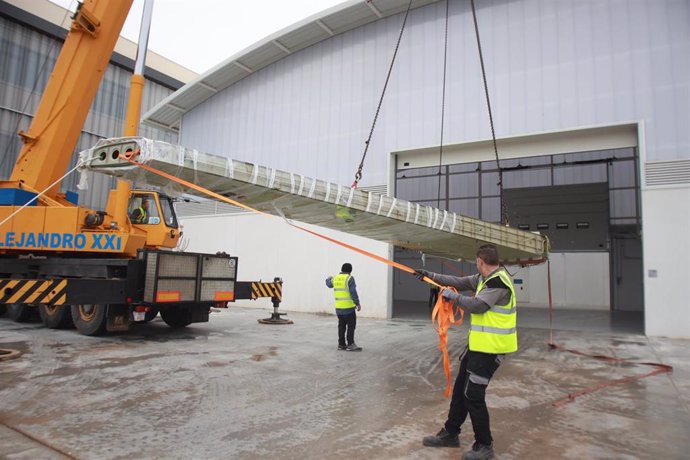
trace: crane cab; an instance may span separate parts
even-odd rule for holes
[[[146,247],[159,248],[175,248],[181,234],[171,198],[165,195],[152,191],[135,190],[131,192],[128,204],[127,211],[130,221],[134,227],[146,233]]]

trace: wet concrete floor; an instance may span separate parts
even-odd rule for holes
[[[21,324],[0,318],[0,348],[16,348],[24,353],[18,360],[0,361],[0,458],[157,459],[243,459],[266,458],[297,459],[456,459],[472,444],[472,430],[468,420],[461,435],[462,449],[438,449],[422,447],[421,437],[439,431],[449,405],[444,396],[445,380],[437,335],[427,320],[358,320],[356,340],[364,349],[361,353],[336,351],[336,317],[290,313],[295,324],[287,326],[260,325],[256,320],[268,315],[262,310],[234,308],[211,314],[211,320],[176,332],[159,320],[135,326],[129,333],[94,338],[82,336],[71,330],[48,330],[37,324]],[[557,329],[554,341],[567,347],[639,361],[663,362],[674,366],[674,372],[602,389],[559,407],[551,405],[570,393],[616,379],[650,372],[649,366],[606,362],[548,349],[549,332],[533,321],[520,326],[520,350],[505,361],[490,384],[488,398],[498,459],[686,459],[690,452],[690,340],[648,338],[639,334]],[[455,373],[458,356],[466,342],[466,324],[450,332],[449,348]]]

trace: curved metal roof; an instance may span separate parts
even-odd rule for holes
[[[142,121],[147,124],[172,131],[179,131],[181,117],[187,112],[217,93],[257,71],[274,63],[298,51],[337,35],[376,21],[406,11],[408,2],[402,0],[350,0],[305,19],[271,35],[227,59],[184,86],[144,114]],[[439,1],[437,0],[412,0],[412,10]]]

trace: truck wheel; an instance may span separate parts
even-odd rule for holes
[[[45,326],[52,329],[59,329],[70,328],[74,326],[72,319],[71,310],[70,306],[46,305],[39,305],[39,313],[42,321]]]
[[[4,315],[5,314],[7,309],[5,304],[0,304],[0,316]]]
[[[191,310],[182,308],[179,309],[174,307],[161,310],[160,314],[162,318],[166,324],[173,328],[183,328],[187,326],[192,323],[192,319]]]
[[[28,321],[31,317],[33,312],[30,306],[25,304],[13,303],[15,304],[7,304],[7,314],[9,318],[16,322],[24,322]]]
[[[107,318],[107,305],[103,304],[80,304],[80,305],[71,305],[71,314],[73,322],[76,328],[81,334],[91,336],[99,335],[105,331],[105,329]]]

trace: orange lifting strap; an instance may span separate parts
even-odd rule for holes
[[[447,380],[447,386],[445,392],[445,397],[448,398],[451,393],[451,375],[449,355],[447,349],[447,332],[451,325],[457,326],[463,323],[464,311],[460,308],[455,309],[459,314],[459,319],[455,319],[456,315],[453,306],[453,302],[445,299],[440,292],[432,313],[432,322],[439,336],[439,348],[443,355],[444,370]],[[457,292],[454,288],[446,288]],[[425,277],[425,280],[429,279]]]
[[[460,318],[456,320],[452,302],[446,301],[440,294],[432,313],[432,323],[439,336],[439,348],[443,354],[444,362],[444,369],[447,380],[447,387],[444,395],[448,398],[452,390],[450,385],[451,379],[450,362],[447,349],[447,332],[451,325],[458,325],[462,323],[463,313],[461,309],[457,309],[460,313]],[[270,217],[278,217],[263,212],[209,190],[196,184],[189,182],[146,165],[121,155],[121,158],[150,172],[205,194],[211,197],[229,204]],[[383,263],[411,274],[415,273],[414,269],[404,265],[356,247],[285,220],[289,225],[308,233],[354,251]],[[445,288],[429,278],[424,276],[423,281],[441,288]]]

